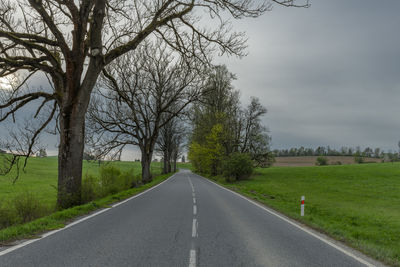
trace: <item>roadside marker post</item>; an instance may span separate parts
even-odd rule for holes
[[[304,216],[304,212],[305,200],[305,196],[302,196],[301,199],[301,216]]]

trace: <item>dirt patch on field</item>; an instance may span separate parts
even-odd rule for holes
[[[301,166],[315,166],[316,158],[317,160],[318,156],[304,156],[302,157],[276,157],[276,161],[273,166],[294,166],[292,167]],[[342,164],[355,164],[354,159],[354,157],[350,156],[326,156],[329,165],[333,165],[338,164],[339,161]],[[377,162],[381,162],[381,159],[373,158],[364,158],[365,162],[368,163]]]

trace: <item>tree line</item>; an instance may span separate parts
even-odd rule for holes
[[[374,148],[367,147],[364,149],[362,149],[358,146],[354,148],[350,147],[342,147],[338,150],[330,147],[331,146],[320,146],[316,148],[306,148],[302,146],[300,148],[280,149],[274,149],[273,152],[274,156],[278,157],[301,156],[357,156],[375,158],[388,158],[390,159],[395,158],[399,158],[399,153],[391,151],[387,152],[380,148]]]

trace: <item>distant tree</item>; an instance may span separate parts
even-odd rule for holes
[[[364,159],[363,155],[360,151],[359,148],[356,153],[354,155],[354,159],[355,163],[362,164],[360,163],[364,163]]]
[[[271,166],[274,161],[273,155],[270,151],[270,137],[267,133],[266,127],[262,125],[261,121],[261,117],[266,114],[267,110],[264,106],[261,105],[258,98],[252,97],[249,105],[243,112],[242,120],[244,127],[243,131],[239,133],[239,144],[241,153],[248,153],[255,164],[255,166],[262,167],[266,167]],[[301,153],[304,153],[304,147],[303,149]]]
[[[354,152],[353,148],[348,148],[348,155],[351,156],[355,153]]]
[[[324,147],[319,146],[315,151],[315,155],[322,156],[326,154],[325,149]]]
[[[372,148],[368,147],[366,147],[363,152],[363,155],[366,157],[372,157],[373,152]]]
[[[377,158],[381,157],[381,153],[380,148],[375,148],[374,153],[374,157]]]
[[[45,149],[46,148],[40,148],[36,155],[38,157],[42,158],[47,157],[47,153]]]
[[[178,158],[182,152],[183,145],[184,141],[184,137],[186,130],[183,123],[178,117],[172,119],[160,129],[160,132],[156,144],[156,149],[163,157],[163,173],[171,173],[173,164],[173,171],[176,172],[177,168],[177,162]]]

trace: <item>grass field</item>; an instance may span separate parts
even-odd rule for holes
[[[383,163],[381,164],[367,164],[317,167],[274,167],[267,169],[257,169],[252,179],[231,184],[224,182],[221,178],[219,182],[230,188],[253,198],[263,203],[328,234],[378,259],[395,266],[400,266],[400,163]],[[305,217],[300,217],[300,199],[303,194],[306,198]]]
[[[318,157],[319,156],[300,156],[296,157],[277,157],[275,158],[276,162],[272,165],[279,167],[290,167],[311,166],[315,166],[316,161]],[[344,165],[351,164],[355,164],[354,157],[352,156],[326,156],[329,165],[335,165],[339,162]],[[372,163],[374,162],[377,163],[382,161],[382,159],[376,158],[364,158],[365,162]]]
[[[57,165],[58,167],[57,157],[48,157],[46,158],[29,158],[26,173],[22,172],[17,182],[13,185],[12,181],[15,174],[13,173],[6,176],[0,176],[0,201],[6,199],[10,199],[20,194],[28,191],[37,196],[41,202],[49,206],[55,206],[56,202],[57,186],[57,172],[58,174]],[[141,167],[140,162],[127,162],[121,161],[119,162],[102,163],[102,166],[106,164],[115,166],[123,171],[133,170],[135,174],[141,174]],[[83,161],[83,177],[87,174],[98,176],[100,168],[99,164],[96,162]],[[152,165],[152,170],[153,174],[160,174],[161,170],[160,163],[154,162]]]

